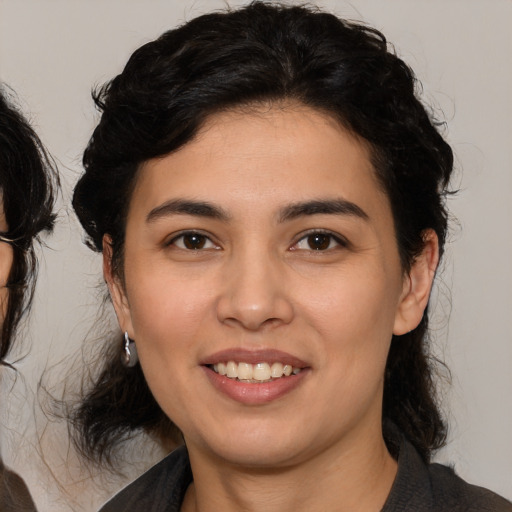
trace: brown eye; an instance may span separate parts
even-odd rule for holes
[[[192,234],[190,235],[184,235],[183,240],[184,246],[188,249],[193,250],[202,249],[205,245],[207,240],[205,236],[197,234]]]
[[[307,242],[308,246],[311,250],[315,250],[319,251],[328,249],[330,247],[332,239],[330,235],[319,233],[315,233],[307,237]]]
[[[321,251],[329,251],[337,248],[346,247],[347,243],[341,236],[337,236],[328,232],[316,231],[305,235],[293,246],[292,250]]]
[[[212,249],[217,247],[213,243],[207,236],[200,233],[191,232],[189,233],[185,233],[173,239],[170,244],[175,246],[181,249],[194,251],[206,249]]]

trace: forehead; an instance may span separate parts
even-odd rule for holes
[[[387,199],[380,186],[370,159],[370,151],[367,145],[329,116],[303,106],[289,105],[285,106],[223,112],[212,115],[203,126],[194,139],[172,154],[146,162],[140,169],[131,205],[148,209],[175,197],[227,201],[234,207],[261,209],[265,207],[276,208],[283,203],[336,196],[365,204],[369,207],[387,205]]]

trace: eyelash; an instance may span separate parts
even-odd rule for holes
[[[291,250],[308,250],[312,252],[324,252],[331,251],[339,247],[346,247],[349,245],[347,240],[339,235],[326,230],[316,229],[308,232],[302,235],[298,240],[292,247]],[[328,246],[322,249],[318,248],[312,248],[310,247],[302,249],[297,248],[298,244],[304,240],[307,244],[307,239],[310,237],[317,236],[328,237]],[[332,245],[334,241],[335,245],[333,247]]]
[[[219,247],[212,241],[210,236],[198,231],[186,231],[182,232],[175,236],[164,245],[169,246],[174,246],[182,250],[189,251],[196,251],[212,249],[218,249]],[[184,243],[186,237],[195,237],[193,236],[200,238],[203,242],[207,244],[211,244],[211,247],[204,247],[204,246],[193,248],[185,246],[185,243],[182,244],[183,246],[178,245],[178,240],[182,239]]]
[[[289,250],[308,250],[314,252],[325,252],[334,250],[337,247],[347,247],[348,243],[347,240],[340,236],[329,231],[316,229],[303,234],[292,246]],[[182,250],[189,251],[196,251],[212,249],[219,249],[219,246],[214,243],[209,236],[198,231],[186,231],[180,233],[172,238],[169,242],[166,243],[166,246],[174,246]],[[297,246],[303,241],[308,243],[308,238],[316,236],[325,237],[328,240],[322,240],[329,243],[325,248],[314,248],[310,247],[301,249]],[[187,247],[185,241],[186,237],[198,237],[200,247]],[[181,247],[177,242],[181,239],[182,241]],[[208,245],[209,243],[211,247],[204,247],[204,245]],[[333,241],[335,245],[333,247]]]

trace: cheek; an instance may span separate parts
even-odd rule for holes
[[[391,339],[400,291],[397,279],[389,279],[381,272],[358,272],[354,270],[330,280],[329,286],[323,288],[329,292],[311,294],[302,301],[304,316],[319,334],[324,351],[318,352],[323,355],[325,365],[343,377],[344,384],[350,388],[367,385],[373,387],[379,383],[383,376]]]
[[[11,246],[4,243],[0,243],[0,324],[1,326],[7,310],[8,294],[8,289],[4,286],[6,286],[13,262],[13,251]]]
[[[371,331],[391,334],[401,291],[399,279],[393,277],[393,273],[378,269],[365,268],[363,272],[358,269],[348,269],[331,276],[324,283],[318,283],[314,286],[303,286],[301,303],[304,310],[309,311],[308,316],[320,329],[343,336],[344,332],[349,332],[353,335],[367,333]]]
[[[13,261],[13,250],[11,246],[3,242],[0,242],[0,286],[3,287],[6,285],[12,265]]]
[[[5,288],[1,288],[0,291],[0,326],[1,328],[7,312],[8,298],[8,290]]]
[[[189,385],[198,371],[197,360],[197,351],[203,342],[207,342],[208,330],[205,326],[207,317],[211,317],[211,299],[186,280],[174,279],[158,279],[151,275],[140,279],[138,284],[127,289],[130,305],[131,320],[140,363],[148,384],[155,398],[167,415],[179,424],[182,411],[189,409],[194,402],[193,387]]]
[[[178,350],[192,348],[191,341],[196,338],[204,323],[213,314],[212,299],[205,286],[198,282],[184,278],[166,277],[155,275],[148,275],[140,278],[132,287],[127,284],[127,290],[130,306],[131,319],[134,330],[134,336],[138,346],[140,355],[143,360],[146,353],[152,353],[159,354],[162,359],[166,359],[166,354],[172,354]]]

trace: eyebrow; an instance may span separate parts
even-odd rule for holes
[[[279,222],[286,222],[304,216],[322,215],[324,214],[333,215],[331,214],[353,216],[366,221],[369,220],[369,216],[364,210],[354,203],[343,199],[328,199],[326,200],[315,200],[290,204],[281,210],[279,216]]]
[[[281,223],[299,218],[305,216],[332,214],[353,216],[366,220],[370,219],[367,213],[357,205],[349,201],[342,199],[329,199],[327,200],[314,200],[290,204],[281,209],[278,216],[278,221]],[[168,216],[177,215],[188,215],[209,218],[224,221],[228,221],[231,217],[225,210],[220,207],[205,201],[200,201],[181,199],[172,199],[156,207],[150,211],[146,218],[146,223],[151,223]]]
[[[150,211],[146,218],[146,223],[151,223],[168,216],[175,215],[189,215],[210,218],[225,221],[229,220],[230,216],[223,209],[208,202],[182,199],[173,199],[175,200],[170,200],[156,207]]]

